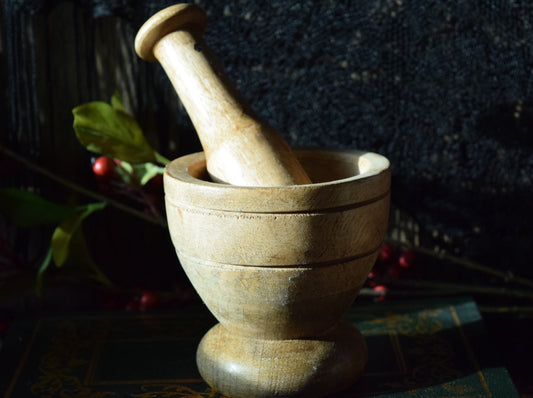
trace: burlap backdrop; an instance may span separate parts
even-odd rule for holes
[[[533,253],[532,203],[533,149],[532,125],[533,121],[533,3],[518,0],[450,1],[365,0],[351,1],[201,1],[197,3],[206,10],[210,21],[205,37],[242,93],[262,116],[280,130],[292,146],[307,145],[364,149],[378,152],[391,159],[393,170],[393,205],[400,215],[391,217],[391,232],[429,248],[436,246],[486,264],[532,276],[530,264]],[[71,108],[85,101],[107,100],[118,88],[131,111],[137,116],[152,144],[169,157],[200,149],[189,121],[161,67],[139,60],[133,52],[132,40],[138,28],[151,15],[173,1],[3,1],[2,60],[5,101],[2,140],[7,146],[65,176],[90,186],[88,155],[77,142],[72,131]],[[35,177],[3,175],[4,183],[45,182]]]

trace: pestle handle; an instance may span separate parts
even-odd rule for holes
[[[148,61],[159,61],[168,76],[187,111],[195,127],[206,155],[208,172],[215,181],[244,186],[281,186],[312,183],[289,146],[277,131],[258,117],[241,97],[204,41],[203,36],[207,20],[206,16],[202,9],[192,4],[179,4],[164,9],[153,16],[140,28],[135,40],[135,48],[138,55]]]

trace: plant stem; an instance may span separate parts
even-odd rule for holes
[[[433,250],[422,247],[412,247],[402,242],[388,240],[388,242],[396,246],[401,246],[413,249],[420,253],[443,260],[447,262],[453,263],[463,267],[471,269],[501,278],[506,282],[514,282],[533,289],[533,281],[516,275],[510,270],[504,271],[499,270],[483,265],[474,262],[467,259],[461,258],[442,252],[436,252]]]
[[[56,182],[67,187],[68,188],[81,194],[99,201],[105,202],[109,205],[129,214],[148,222],[165,227],[167,226],[165,220],[151,217],[129,206],[100,194],[96,193],[66,179],[57,175],[50,171],[36,164],[16,153],[8,149],[2,145],[0,145],[0,153],[4,154],[8,157],[22,164],[29,169],[47,177]]]
[[[413,298],[438,297],[456,295],[463,292],[454,292],[448,289],[442,290],[437,290],[433,289],[429,290],[396,289],[385,290],[381,290],[377,291],[371,288],[364,287],[360,289],[359,296],[374,297],[392,297]]]
[[[159,211],[150,200],[147,195],[143,190],[135,168],[133,166],[131,171],[124,168],[124,162],[120,162],[116,165],[120,170],[131,178],[131,182],[123,181],[122,183],[125,187],[123,191],[125,195],[133,199],[138,201],[148,207],[150,211],[154,216],[154,218],[164,221],[163,217]]]
[[[400,280],[392,279],[375,280],[376,282],[387,286],[395,286],[414,289],[421,288],[433,291],[437,291],[441,294],[478,294],[491,295],[506,296],[520,298],[533,299],[533,292],[528,290],[510,289],[503,287],[481,286],[466,284],[449,283],[433,281],[417,280],[410,280],[404,279]]]
[[[156,151],[154,151],[155,157],[156,157],[156,161],[164,165],[166,165],[171,161]]]

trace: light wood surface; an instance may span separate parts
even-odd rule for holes
[[[212,328],[201,341],[198,349],[197,360],[202,377],[210,384],[217,384],[217,389],[222,395],[230,397],[302,397],[309,398],[325,396],[345,389],[358,379],[364,369],[368,356],[365,340],[356,328],[346,323],[339,323],[338,327],[329,330],[321,335],[310,338],[286,340],[260,340],[237,336],[220,324]],[[212,362],[212,352],[217,352],[217,360]]]
[[[169,163],[164,176],[167,215],[171,237],[181,264],[198,293],[220,323],[204,337],[198,351],[198,365],[201,373],[208,383],[220,392],[232,397],[323,396],[355,382],[366,362],[366,348],[353,329],[338,324],[341,315],[355,299],[375,260],[386,231],[390,196],[390,177],[389,162],[380,155],[356,151],[301,150],[296,152],[307,173],[317,183],[282,187],[238,187],[208,181],[204,153],[188,155]]]
[[[207,169],[213,180],[241,186],[284,186],[298,184],[310,184],[310,180],[288,145],[277,131],[257,116],[235,88],[224,72],[202,37],[206,24],[206,18],[204,12],[196,6],[189,4],[179,4],[167,8],[156,14],[145,23],[138,32],[135,42],[136,51],[141,58],[151,61],[159,61],[170,79],[189,115],[197,131],[207,159]]]

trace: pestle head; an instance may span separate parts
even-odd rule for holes
[[[207,24],[207,18],[205,12],[199,7],[192,4],[179,4],[169,7],[155,14],[142,25],[137,34],[135,40],[135,49],[138,56],[144,60],[151,62],[158,61],[154,54],[154,47],[160,40],[172,32],[187,29],[196,30],[203,34]]]

